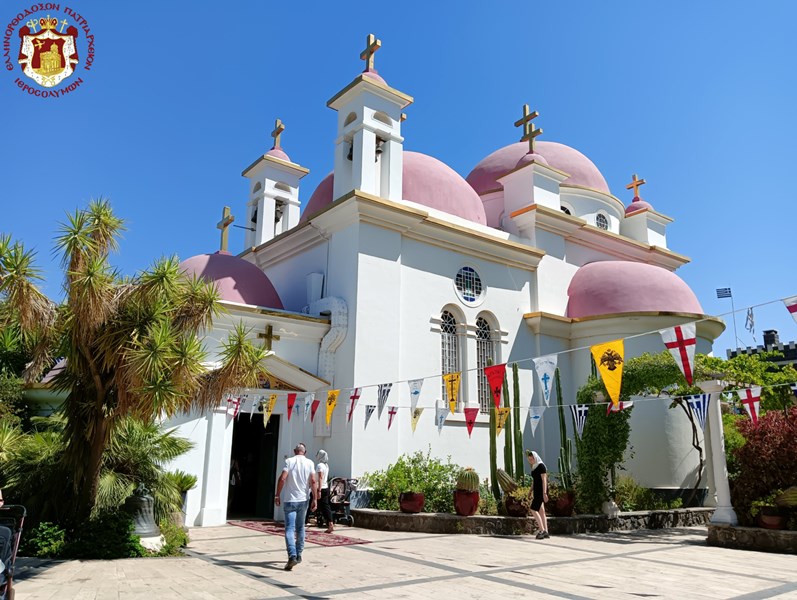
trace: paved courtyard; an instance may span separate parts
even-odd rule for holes
[[[311,544],[305,549],[303,562],[290,573],[283,570],[286,556],[282,537],[231,526],[192,530],[188,558],[69,562],[19,560],[16,600],[73,599],[78,600],[195,598],[199,599],[332,598],[522,598],[611,599],[666,598],[683,599],[728,598],[744,599],[797,598],[797,557],[792,556],[712,548],[705,545],[705,529],[699,528],[555,537],[541,542],[530,536],[504,537],[402,533],[340,528],[342,534],[372,541],[368,544],[326,547]]]

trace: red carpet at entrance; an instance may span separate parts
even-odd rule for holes
[[[337,533],[328,534],[321,530],[315,530],[310,527],[306,527],[305,532],[305,538],[306,542],[328,547],[371,543],[370,541],[336,534]],[[229,524],[265,533],[275,535],[284,536],[284,524],[273,521],[229,520]]]

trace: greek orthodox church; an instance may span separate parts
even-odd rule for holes
[[[185,415],[169,422],[196,447],[173,465],[200,477],[188,497],[187,525],[217,525],[234,515],[274,517],[273,492],[283,459],[299,441],[306,442],[311,459],[321,447],[330,454],[331,475],[353,477],[388,466],[400,455],[421,450],[489,475],[489,413],[493,400],[482,368],[491,364],[519,362],[524,447],[536,449],[552,467],[561,447],[554,399],[533,432],[528,407],[544,405],[532,358],[557,354],[564,404],[575,403],[575,393],[591,373],[590,345],[625,337],[626,357],[664,350],[658,330],[697,320],[697,352],[709,353],[724,324],[706,315],[692,290],[674,273],[690,259],[668,248],[667,230],[673,221],[640,197],[641,178],[633,177],[629,205],[612,193],[596,164],[576,149],[559,142],[537,140],[536,113],[524,107],[518,122],[522,141],[514,143],[508,122],[506,146],[488,153],[464,178],[438,158],[404,149],[402,125],[413,97],[392,87],[374,68],[374,55],[381,42],[370,35],[362,56],[366,68],[326,102],[337,116],[333,171],[312,191],[299,189],[308,170],[290,157],[282,141],[284,126],[277,119],[271,148],[242,171],[249,193],[232,211],[246,231],[244,248],[238,255],[227,252],[227,229],[234,220],[227,209],[220,224],[223,250],[183,260],[182,269],[216,283],[227,311],[207,334],[206,345],[215,358],[232,327],[243,321],[253,339],[270,350],[266,363],[270,378],[259,389],[236,390],[211,413]],[[632,414],[634,457],[627,466],[646,487],[674,489],[690,487],[697,460],[689,455],[691,434],[684,415],[668,416],[666,403],[637,403]],[[459,372],[461,377],[452,412],[442,375]],[[662,426],[662,418],[683,418],[683,435]],[[480,409],[469,433],[463,409]],[[327,424],[327,393],[340,390]],[[321,400],[316,415],[306,416],[310,399]],[[681,455],[671,440],[680,436],[686,440]],[[446,408],[444,422],[438,422],[436,407]],[[278,396],[270,414],[266,408],[272,395]]]

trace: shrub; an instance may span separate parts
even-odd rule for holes
[[[62,556],[74,559],[111,559],[147,556],[147,550],[141,545],[138,537],[133,533],[134,525],[132,517],[124,511],[106,511],[92,517],[70,535]]]
[[[365,486],[370,488],[370,506],[382,510],[399,510],[399,494],[407,491],[422,492],[425,497],[425,512],[454,512],[453,493],[456,483],[456,477],[461,468],[452,463],[449,457],[445,463],[431,456],[431,448],[424,454],[421,450],[412,454],[399,456],[396,463],[389,465],[385,471],[377,471],[365,474],[362,479]]]
[[[753,519],[750,512],[753,501],[767,496],[777,489],[785,489],[797,481],[797,407],[793,407],[787,411],[773,410],[761,416],[756,426],[748,419],[741,419],[737,424],[739,431],[746,441],[742,447],[736,449],[734,454],[739,468],[739,472],[732,491],[732,501],[741,525],[753,525]]]
[[[182,548],[186,547],[189,541],[188,530],[184,527],[179,525],[168,519],[162,519],[159,524],[160,529],[165,541],[164,545],[156,556],[183,556]]]
[[[65,530],[54,524],[49,522],[42,522],[34,527],[30,530],[23,530],[22,539],[20,545],[19,554],[25,556],[40,558],[56,558],[60,556],[65,544]]]
[[[485,479],[480,485],[479,494],[480,492],[480,497],[478,510],[478,514],[482,515],[493,516],[498,514],[498,505],[496,500],[492,493],[489,480]]]
[[[736,452],[745,444],[745,439],[739,431],[737,423],[748,418],[746,416],[731,414],[722,414],[726,459],[729,482],[734,482],[739,473],[739,466],[736,457]]]
[[[655,491],[641,486],[630,476],[619,476],[615,488],[615,500],[621,511],[627,512],[630,511],[661,510],[679,508],[683,505],[682,499],[678,498],[668,501],[659,496]]]

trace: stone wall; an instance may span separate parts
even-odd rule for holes
[[[465,517],[444,513],[430,513],[408,514],[392,511],[383,511],[372,509],[356,509],[352,511],[357,526],[372,529],[392,531],[502,535],[518,535],[536,533],[536,523],[533,517],[522,518],[480,515]],[[548,517],[549,532],[556,535],[608,531],[681,527],[707,524],[713,512],[712,507],[655,511],[645,511],[621,513],[616,519],[610,519],[605,515],[580,515],[573,517]]]
[[[708,544],[712,546],[793,554],[797,554],[797,531],[775,530],[760,528],[743,527],[724,524],[708,524]]]

